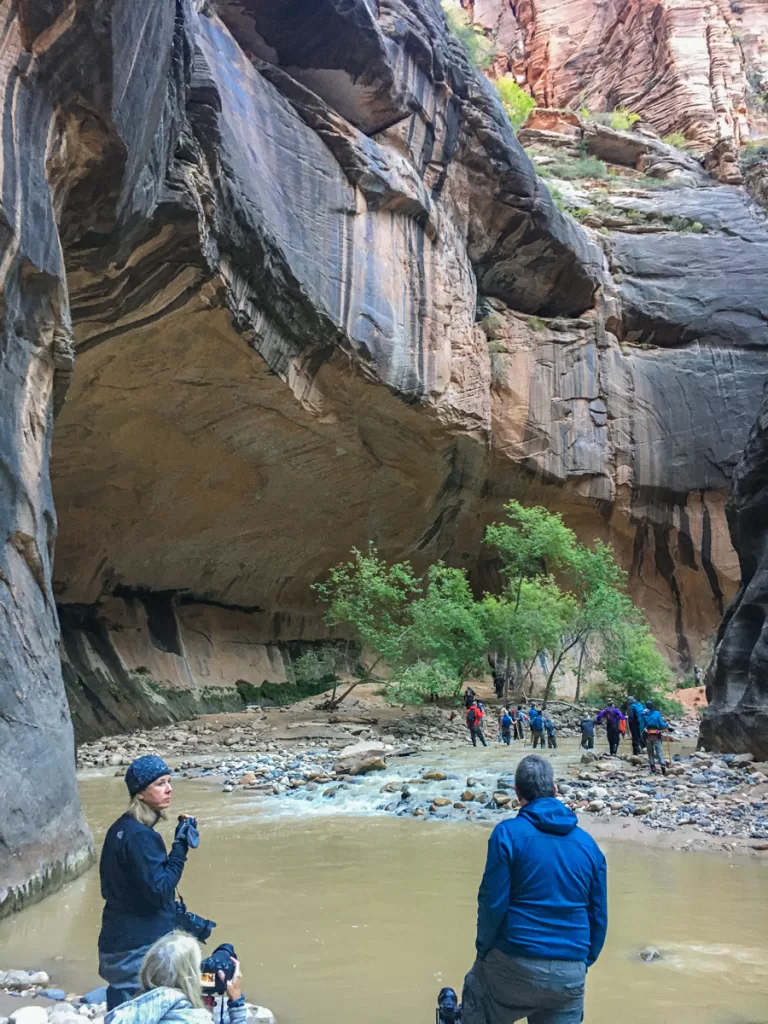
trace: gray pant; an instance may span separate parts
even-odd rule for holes
[[[662,767],[666,764],[663,752],[661,736],[646,734],[646,745],[649,762],[651,768],[655,768],[656,762]]]
[[[580,1024],[583,1018],[586,965],[582,962],[511,957],[494,948],[483,960],[477,960],[466,977],[462,997],[462,1024],[511,1024],[525,1018],[531,1024]]]

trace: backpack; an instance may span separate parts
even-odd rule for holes
[[[502,729],[507,730],[511,728],[512,724],[512,719],[509,714],[501,716],[501,725]]]

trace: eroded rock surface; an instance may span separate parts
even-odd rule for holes
[[[756,135],[768,135],[768,123],[762,98],[768,83],[768,9],[762,0],[570,0],[474,0],[474,21],[497,43],[496,71],[511,71],[543,107],[585,106],[597,112],[622,106],[640,114],[662,135],[680,130],[704,152],[725,141],[731,157],[718,162],[718,176],[727,181],[738,175],[731,151]]]
[[[716,643],[715,655],[707,675],[707,696],[710,706],[705,710],[699,738],[707,748],[723,752],[749,752],[759,759],[768,760],[768,635],[766,629],[766,602],[768,595],[768,558],[766,554],[766,526],[768,522],[768,392],[766,392],[760,410],[733,478],[732,491],[727,503],[728,522],[741,567],[741,585],[721,624]]]

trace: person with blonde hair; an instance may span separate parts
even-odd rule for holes
[[[195,819],[181,814],[170,853],[155,826],[165,818],[172,799],[171,770],[157,755],[145,755],[135,760],[128,769],[125,778],[130,798],[128,809],[115,821],[106,834],[100,861],[101,892],[105,902],[99,939],[99,974],[108,982],[107,1009],[112,1010],[122,1002],[132,999],[139,991],[139,970],[146,954],[155,941],[175,930],[178,912],[181,926],[204,942],[216,923],[187,913],[183,903],[176,904],[176,888],[183,872],[188,851],[199,843]]]
[[[165,936],[152,945],[144,958],[139,974],[140,994],[107,1014],[104,1024],[203,1024],[212,1024],[212,1012],[204,1006],[201,988],[201,955],[198,943],[192,936],[178,931]],[[238,962],[233,958],[235,965],[234,975],[227,985],[229,1024],[246,1024],[247,1010],[242,990],[242,981]]]

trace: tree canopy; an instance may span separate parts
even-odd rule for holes
[[[327,579],[314,587],[326,607],[326,621],[352,634],[362,648],[375,652],[373,664],[360,671],[360,681],[377,680],[386,685],[394,699],[412,702],[431,694],[443,697],[458,694],[463,680],[483,671],[489,660],[505,677],[506,697],[512,680],[520,692],[539,658],[546,657],[548,666],[545,701],[554,695],[556,674],[568,656],[578,656],[580,682],[582,670],[595,666],[603,676],[602,686],[618,696],[658,697],[669,686],[670,672],[656,648],[643,613],[633,605],[627,589],[627,578],[610,547],[597,540],[591,547],[581,543],[559,514],[511,501],[505,507],[505,521],[488,526],[484,542],[497,552],[502,585],[497,593],[474,594],[464,570],[437,563],[418,576],[408,561],[388,565],[371,543],[366,553],[353,549],[350,560],[333,568]]]

